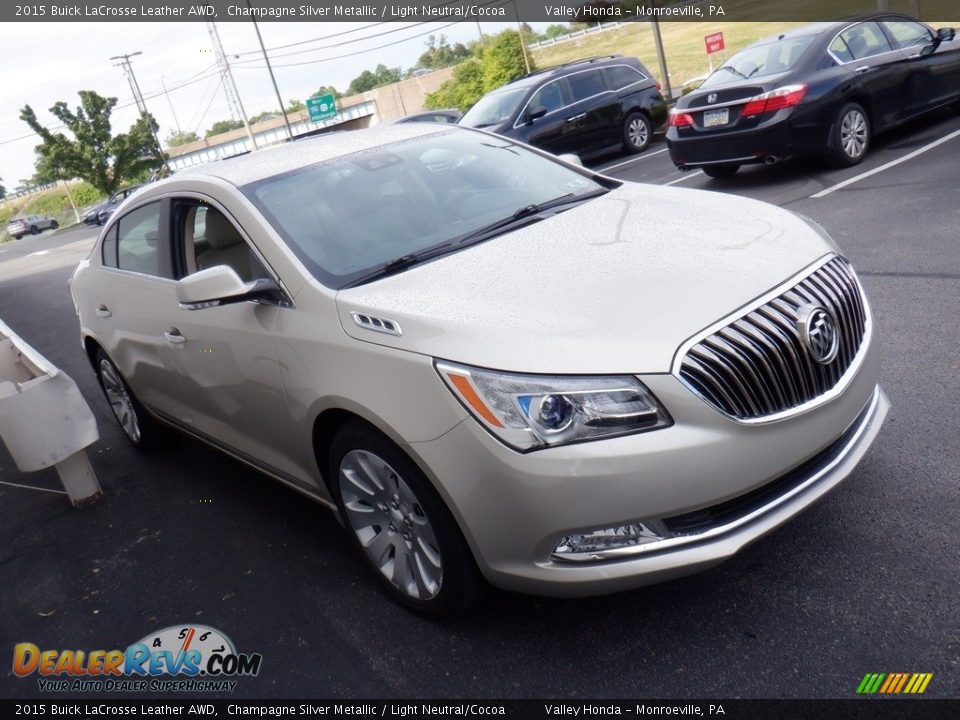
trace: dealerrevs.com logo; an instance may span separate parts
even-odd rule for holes
[[[48,692],[79,691],[104,692],[172,691],[193,692],[203,691],[230,692],[234,690],[240,677],[256,676],[260,669],[263,655],[238,653],[230,639],[215,628],[199,625],[170,626],[129,646],[124,650],[41,650],[36,644],[25,642],[14,646],[13,671],[16,676],[24,678],[37,674],[39,690]]]

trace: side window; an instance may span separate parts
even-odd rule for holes
[[[558,81],[554,81],[547,84],[536,91],[531,97],[526,107],[530,109],[540,106],[546,107],[548,112],[553,112],[569,104],[569,100],[567,96],[562,82]]]
[[[270,277],[233,222],[217,209],[203,202],[185,200],[176,204],[174,212],[175,234],[179,246],[176,253],[182,260],[177,274],[180,278],[217,265],[226,265],[234,269],[243,281]]]
[[[567,81],[570,87],[573,101],[576,102],[599,94],[606,91],[607,87],[604,81],[603,76],[599,70],[591,70],[577,73],[567,76]]]
[[[843,63],[852,62],[855,58],[848,48],[846,43],[842,35],[838,35],[833,41],[829,47],[830,53]]]
[[[893,50],[878,24],[874,22],[865,22],[854,26],[845,31],[841,35],[854,59],[859,60],[887,52]]]
[[[933,41],[930,31],[926,27],[919,23],[903,20],[889,20],[882,23],[893,37],[900,48],[907,48],[926,45]]]
[[[159,237],[161,204],[157,201],[138,208],[124,215],[117,223],[117,268],[160,277]]]
[[[616,89],[620,89],[645,79],[643,75],[634,69],[624,65],[615,65],[603,68],[602,72],[606,78],[607,83],[610,88]]]
[[[117,267],[117,231],[118,225],[113,225],[103,239],[101,250],[102,254],[102,264],[105,266],[115,268]]]

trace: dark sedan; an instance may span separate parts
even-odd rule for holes
[[[954,103],[960,109],[960,42],[953,28],[935,30],[903,14],[878,13],[849,20],[807,26],[759,42],[732,56],[695,91],[681,98],[670,115],[667,139],[670,155],[678,169],[700,168],[710,177],[731,177],[743,164],[777,162],[790,156],[818,154],[837,167],[859,164],[868,151],[875,135],[931,110]]]

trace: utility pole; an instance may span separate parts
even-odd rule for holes
[[[132,58],[142,54],[141,50],[134,53],[115,56],[111,57],[110,60],[116,60],[115,67],[121,67],[126,75],[142,118],[146,119],[150,127],[151,134],[156,142],[156,149],[168,173],[171,171],[165,155],[162,150],[159,139],[151,123],[144,99],[134,73],[130,60]]]
[[[165,96],[172,114],[178,133],[182,134],[182,131],[171,100],[170,101],[169,93],[165,85],[165,78],[161,77],[161,83]]]
[[[526,73],[530,75],[531,69],[524,40],[522,34],[522,27],[520,19],[519,12],[516,0],[513,1],[516,17],[518,35],[525,65]]]
[[[289,141],[293,139],[293,134],[282,98],[280,94],[271,64],[264,45],[257,21],[252,13],[251,0],[246,0],[246,4],[251,11],[251,17],[253,24],[263,55],[283,117]]]
[[[651,24],[656,50],[658,57],[660,70],[663,82],[664,93],[668,102],[673,101],[673,94],[660,30],[659,21],[654,19]]]
[[[219,65],[221,69],[223,83],[232,114],[233,107],[230,100],[235,103],[247,133],[252,152],[258,150],[258,146],[250,125],[232,74],[231,68],[224,52],[218,31],[214,22],[208,22],[208,29],[214,42]],[[228,88],[232,88],[233,96],[232,99]]]
[[[81,222],[81,217],[78,210],[68,184],[65,180],[61,180],[62,183],[65,190],[72,209],[75,215],[76,220],[77,224]]]

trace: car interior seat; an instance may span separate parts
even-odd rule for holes
[[[234,269],[242,280],[249,282],[256,276],[260,276],[262,272],[255,272],[259,265],[243,238],[233,224],[219,211],[210,208],[206,210],[205,224],[206,222],[205,239],[209,245],[209,249],[202,252],[195,258],[198,271],[219,265],[226,265]]]

